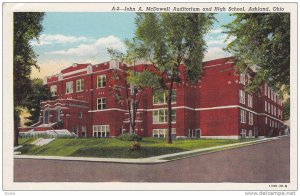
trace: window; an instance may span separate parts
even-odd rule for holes
[[[109,133],[110,131],[109,129],[109,125],[93,125],[93,137],[109,137]]]
[[[270,103],[268,103],[268,113],[270,113]]]
[[[275,92],[274,99],[275,104],[277,101],[277,94]]]
[[[77,135],[78,131],[78,127],[75,125],[71,127],[71,131]]]
[[[253,106],[253,99],[252,95],[248,95],[248,106],[252,108]]]
[[[242,74],[241,72],[240,77],[240,83],[245,85],[246,83],[246,78],[245,74]]]
[[[271,114],[273,114],[273,106],[274,105],[270,104]]]
[[[106,75],[98,75],[97,78],[97,88],[102,88],[106,86]]]
[[[106,98],[98,98],[97,101],[97,110],[102,110],[106,108]]]
[[[270,127],[273,127],[273,122],[274,121],[270,120]]]
[[[166,138],[168,134],[168,129],[153,129],[153,137],[158,138]],[[171,136],[172,138],[176,137],[176,129],[174,128],[172,128],[171,132]]]
[[[130,84],[130,91],[131,95],[134,95],[136,91],[136,89],[134,85],[132,84]]]
[[[73,81],[70,81],[66,83],[66,94],[73,93]]]
[[[249,125],[253,125],[253,113],[249,112]]]
[[[245,92],[242,90],[240,90],[239,93],[239,97],[240,103],[245,104]]]
[[[266,83],[264,86],[264,92],[266,93],[264,93],[267,97],[267,89],[268,87]]]
[[[56,96],[57,94],[57,85],[53,85],[50,87],[50,91],[52,96]]]
[[[241,129],[241,134],[240,132],[241,138],[242,139],[246,138],[246,131],[248,130],[244,129]]]
[[[166,104],[167,102],[167,91],[162,92],[160,91],[154,91],[153,96],[153,104]],[[173,89],[172,92],[171,101],[172,103],[176,103],[176,90]]]
[[[266,126],[268,124],[268,120],[266,116],[265,121]]]
[[[83,117],[83,113],[82,112],[78,112],[78,118],[82,118]]]
[[[61,120],[60,116],[61,114],[61,110],[62,109],[58,108],[56,110],[56,122],[62,121]]]
[[[267,102],[265,100],[265,112],[267,112],[267,108],[268,110],[267,106],[268,108],[267,103]]]
[[[167,109],[162,109],[164,110],[154,110],[153,113],[153,123],[157,124],[162,123],[166,123],[167,121],[168,116],[168,112]],[[176,111],[174,110],[172,110],[172,121],[170,122],[176,122]]]
[[[277,109],[275,105],[274,108],[274,113],[275,117],[277,114],[276,113]]]
[[[76,80],[76,92],[80,92],[84,90],[84,80],[82,79],[78,79],[80,80]]]
[[[250,138],[254,138],[254,136],[252,130],[249,130],[248,137]]]
[[[270,97],[271,95],[271,99],[273,102],[273,92],[271,88]]]
[[[268,87],[268,98],[270,98],[270,95],[271,89],[272,88]]]
[[[246,123],[246,111],[241,109],[240,112],[240,122],[242,123]]]
[[[86,126],[82,126],[81,129],[81,135],[82,137],[86,137]]]

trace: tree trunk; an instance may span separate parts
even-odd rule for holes
[[[172,136],[171,138],[172,134],[171,135],[172,131],[172,104],[171,106],[172,100],[172,92],[174,80],[174,77],[172,76],[170,85],[168,91],[168,98],[167,102],[168,110],[168,127],[167,142],[168,144],[172,144]]]
[[[18,112],[14,111],[14,146],[18,146],[19,144],[18,145],[19,130],[18,128],[20,123],[20,118]]]

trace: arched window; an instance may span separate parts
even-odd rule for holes
[[[56,122],[59,122],[61,120],[60,116],[61,110],[62,109],[58,107],[56,110]]]
[[[49,118],[50,110],[49,109],[45,109],[44,112],[43,118],[44,116],[43,120],[44,124],[49,124]]]

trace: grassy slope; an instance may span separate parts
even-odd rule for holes
[[[57,139],[47,145],[40,147],[27,144],[21,150],[22,154],[42,155],[65,156],[95,157],[125,158],[142,158],[154,156],[191,150],[234,143],[245,141],[250,141],[248,140],[215,140],[211,139],[207,140],[174,140],[172,145],[166,144],[165,140],[152,138],[144,138],[140,143],[142,147],[142,150],[137,152],[132,152],[128,150],[133,142],[125,141],[121,141],[117,139],[113,138],[78,138],[76,139]]]

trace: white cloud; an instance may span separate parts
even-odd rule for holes
[[[224,28],[220,27],[221,28],[213,29],[208,33],[214,34],[218,34],[223,32],[224,30]]]
[[[65,50],[60,50],[48,52],[45,54],[54,54],[72,56],[77,56],[89,58],[93,58],[96,56],[107,56],[107,48],[112,48],[120,51],[123,52],[125,51],[125,46],[123,42],[117,37],[116,37],[112,35],[111,36],[100,38],[93,43],[89,44],[82,44],[76,47]]]
[[[89,42],[93,41],[92,39],[82,36],[77,37],[73,36],[70,36],[59,34],[52,35],[48,34],[43,34],[39,36],[39,41],[35,40],[34,40],[30,43],[34,46],[40,46],[54,44],[65,44],[70,43],[85,42]]]
[[[211,47],[213,48],[208,48],[208,49],[204,56],[204,61],[207,61],[215,59],[227,57],[232,55],[231,54],[223,50],[222,48],[218,47]]]

